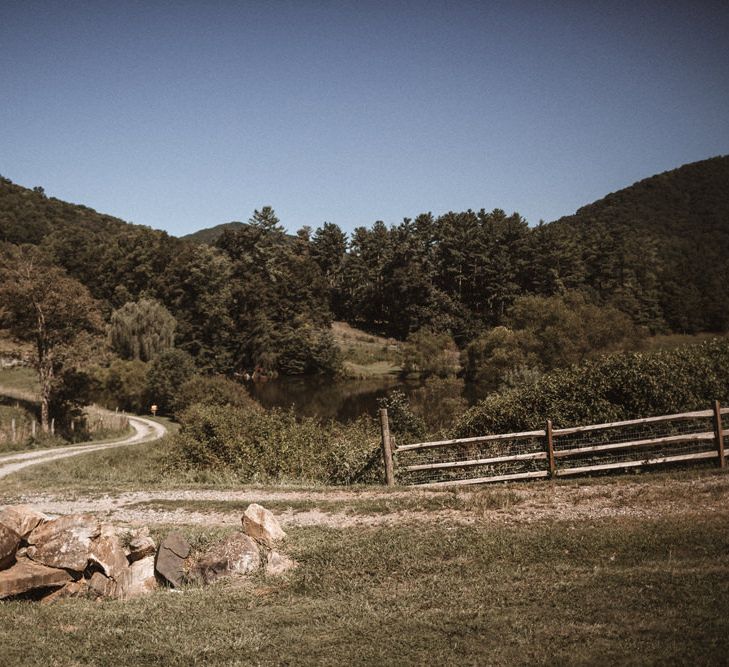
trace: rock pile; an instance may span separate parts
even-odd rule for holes
[[[0,599],[22,596],[49,602],[68,597],[81,596],[100,598],[130,599],[147,594],[161,585],[179,587],[185,583],[209,584],[223,577],[248,574],[260,568],[268,575],[278,575],[295,566],[294,562],[273,548],[285,535],[272,513],[259,505],[251,504],[242,518],[243,531],[231,534],[198,558],[192,559],[190,545],[178,531],[168,534],[158,548],[147,527],[124,533],[88,514],[76,514],[52,518],[24,505],[8,506],[0,510]]]

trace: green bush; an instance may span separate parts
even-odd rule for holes
[[[403,365],[402,372],[403,376],[414,375],[424,378],[433,376],[444,377],[455,376],[459,369],[459,355],[457,347],[452,337],[446,333],[438,333],[428,329],[421,329],[408,336],[403,348]]]
[[[411,392],[412,411],[423,419],[429,436],[447,432],[467,408],[468,402],[464,395],[464,381],[460,379],[430,377]]]
[[[486,390],[494,391],[522,385],[537,378],[544,372],[582,362],[600,355],[620,351],[635,351],[641,347],[646,332],[634,324],[626,314],[611,306],[591,304],[581,293],[570,292],[564,295],[544,296],[522,296],[515,300],[506,317],[506,326],[499,326],[485,332],[467,346],[462,356],[465,378]]]
[[[423,440],[426,436],[427,431],[425,422],[421,416],[415,414],[405,393],[400,390],[389,391],[385,398],[377,399],[380,407],[388,410],[388,420],[390,432],[399,440],[403,441]]]
[[[90,367],[87,371],[87,380],[93,401],[110,409],[119,409],[136,413],[143,413],[149,410],[146,399],[149,364],[138,360],[130,361],[115,359],[106,367],[96,366]]]
[[[259,404],[253,399],[245,388],[239,383],[220,375],[205,376],[196,375],[183,383],[173,398],[173,413],[178,416],[191,405],[201,403],[208,405],[229,406],[239,408],[259,408]]]
[[[182,385],[194,375],[195,371],[194,361],[188,353],[182,350],[173,348],[162,353],[153,361],[147,374],[147,397],[150,404],[154,403],[158,405],[161,414],[172,414],[176,395]]]
[[[729,403],[729,341],[717,339],[700,344],[661,352],[616,354],[548,373],[533,383],[488,397],[465,413],[454,429],[454,437],[466,437],[492,433],[509,432],[543,427],[547,418],[551,418],[556,427],[566,427],[585,424],[606,422],[709,408],[714,399]]]
[[[379,455],[379,434],[374,422],[364,419],[344,425],[333,422],[323,424],[312,418],[297,419],[292,411],[274,410],[252,410],[247,408],[194,404],[180,415],[181,429],[175,438],[177,453],[176,465],[189,470],[214,471],[234,474],[241,482],[274,482],[292,480],[333,484],[344,484],[375,480],[380,473],[380,466],[370,465]]]

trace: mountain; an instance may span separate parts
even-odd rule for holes
[[[659,326],[663,322],[670,330],[686,332],[705,331],[723,331],[729,328],[729,156],[721,156],[686,165],[645,179],[581,208],[575,213],[547,225],[547,236],[554,246],[571,248],[583,274],[581,282],[600,299],[610,301],[645,324]]]
[[[190,234],[182,236],[181,239],[197,243],[202,243],[212,245],[221,237],[226,230],[236,230],[246,225],[246,223],[236,221],[232,221],[227,223],[223,223],[209,228],[202,229]]]

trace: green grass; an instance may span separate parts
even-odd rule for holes
[[[8,494],[35,491],[72,491],[76,493],[90,493],[145,487],[161,488],[167,485],[163,470],[172,447],[167,437],[159,441],[105,450],[59,460],[26,468],[3,479],[2,487]]]
[[[646,347],[650,350],[670,350],[687,345],[698,344],[716,338],[726,338],[729,334],[727,333],[699,333],[697,334],[664,334],[653,336],[646,339]]]
[[[729,646],[729,539],[725,517],[708,518],[695,515],[675,519],[643,522],[623,518],[575,524],[558,522],[513,527],[404,525],[374,529],[336,530],[317,527],[290,529],[286,550],[301,564],[284,580],[253,576],[246,585],[187,589],[181,594],[160,592],[144,599],[127,602],[66,601],[49,607],[30,602],[0,602],[0,638],[3,664],[44,665],[191,665],[277,665],[568,664],[724,664]],[[202,547],[201,535],[190,535]]]
[[[727,492],[721,471],[689,469],[610,477],[406,494],[373,487],[338,488],[336,501],[325,487],[306,487],[310,500],[264,501],[274,512],[319,508],[325,511],[372,515],[414,511],[459,511],[471,523],[437,520],[351,528],[289,527],[284,549],[300,566],[284,578],[250,577],[245,583],[185,588],[181,594],[163,591],[130,602],[69,600],[48,607],[30,602],[0,602],[0,665],[139,665],[310,665],[725,664],[729,643],[729,513],[721,503]],[[160,474],[171,454],[169,439],[30,468],[2,480],[0,496],[61,492],[86,496],[122,490],[210,487],[240,489],[240,484],[220,478],[193,484],[180,477]],[[671,500],[683,509],[651,520],[630,515],[599,519],[514,521],[493,522],[485,510],[514,508],[517,513],[529,502],[551,502],[562,487],[578,492],[568,497],[575,503],[604,494],[615,504],[645,510]],[[154,500],[137,506],[241,512],[248,502]],[[185,533],[197,554],[233,528],[202,526],[174,526]],[[151,532],[158,539],[174,527],[155,524]]]
[[[33,400],[37,395],[39,390],[38,377],[36,371],[29,367],[16,367],[10,368],[0,369],[0,388],[11,390],[14,394],[23,395],[24,399],[26,395],[28,400]]]
[[[344,376],[352,378],[365,378],[398,374],[400,370],[401,362],[400,344],[396,340],[370,334],[342,322],[334,322],[332,326],[332,332],[336,342],[342,353],[344,364]]]
[[[237,477],[219,472],[187,473],[170,465],[176,451],[170,437],[158,441],[97,452],[30,467],[4,478],[0,486],[0,500],[13,497],[26,492],[64,492],[93,494],[117,491],[193,488],[239,489],[244,485]],[[474,511],[507,507],[520,501],[515,491],[530,488],[537,492],[552,484],[571,487],[598,487],[597,493],[619,495],[622,486],[643,482],[640,488],[641,499],[651,502],[668,494],[677,500],[690,501],[698,491],[689,485],[675,486],[674,481],[704,478],[722,473],[711,468],[697,467],[646,471],[639,474],[626,474],[588,478],[561,479],[556,482],[534,482],[506,485],[489,485],[452,490],[443,489],[436,495],[422,496],[403,504],[392,504],[392,511],[402,510],[429,511],[441,509],[464,509],[466,503],[482,503]],[[288,484],[278,486],[245,484],[245,488],[282,488],[324,492],[332,489],[352,494],[350,513],[379,513],[377,506],[388,512],[387,503],[394,502],[383,487],[359,485],[350,487],[329,487],[291,480]],[[382,497],[372,501],[361,499],[355,501],[359,492],[382,491]],[[173,431],[180,426],[164,418],[156,418]],[[717,493],[722,493],[721,480],[717,478]],[[293,510],[301,509],[286,501]],[[470,499],[476,490],[479,498]]]

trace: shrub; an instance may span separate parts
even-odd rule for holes
[[[107,407],[112,409],[116,408],[137,413],[145,412],[149,409],[146,403],[147,375],[150,364],[140,361],[126,361],[117,358],[106,368],[95,367],[90,370],[90,376],[95,400]]]
[[[650,353],[631,353],[615,354],[568,368],[547,373],[535,382],[488,397],[465,413],[454,429],[455,438],[543,427],[547,418],[551,418],[557,428],[593,423],[600,423],[709,408],[713,400],[729,401],[729,340],[713,340],[697,345]]]
[[[408,400],[404,392],[400,390],[394,390],[388,393],[386,397],[378,400],[380,407],[387,409],[390,432],[402,441],[422,439],[426,434],[426,425],[422,417],[414,413]]]
[[[292,411],[274,410],[252,410],[244,408],[194,404],[180,415],[181,429],[175,438],[178,457],[175,465],[191,470],[233,473],[241,482],[294,480],[332,484],[347,484],[362,481],[370,481],[379,474],[379,466],[368,466],[379,453],[379,434],[373,421],[364,419],[345,425],[334,422],[323,424],[312,418],[297,419]]]
[[[175,415],[179,415],[190,406],[197,403],[202,403],[209,405],[225,406],[254,409],[260,406],[242,385],[221,375],[204,376],[196,375],[183,383],[174,397],[172,405]]]
[[[468,404],[467,399],[463,396],[464,384],[462,379],[433,377],[428,379],[418,387],[412,391],[412,409],[415,414],[422,418],[429,434],[444,432],[452,427],[458,417],[464,413]]]
[[[175,397],[180,387],[193,376],[195,369],[192,357],[181,349],[171,349],[160,354],[151,364],[147,377],[147,386],[148,402],[158,404],[161,414],[172,414]]]
[[[469,344],[462,355],[465,378],[470,382],[476,383],[483,389],[492,391],[518,384],[518,378],[523,377],[535,372],[538,374],[542,367],[537,353],[538,343],[532,333],[524,331],[515,331],[502,326],[487,331]]]
[[[452,337],[446,333],[437,333],[428,329],[422,329],[409,335],[403,349],[403,375],[417,375],[423,379],[431,376],[446,377],[455,375],[459,369],[459,354],[455,343]]]

